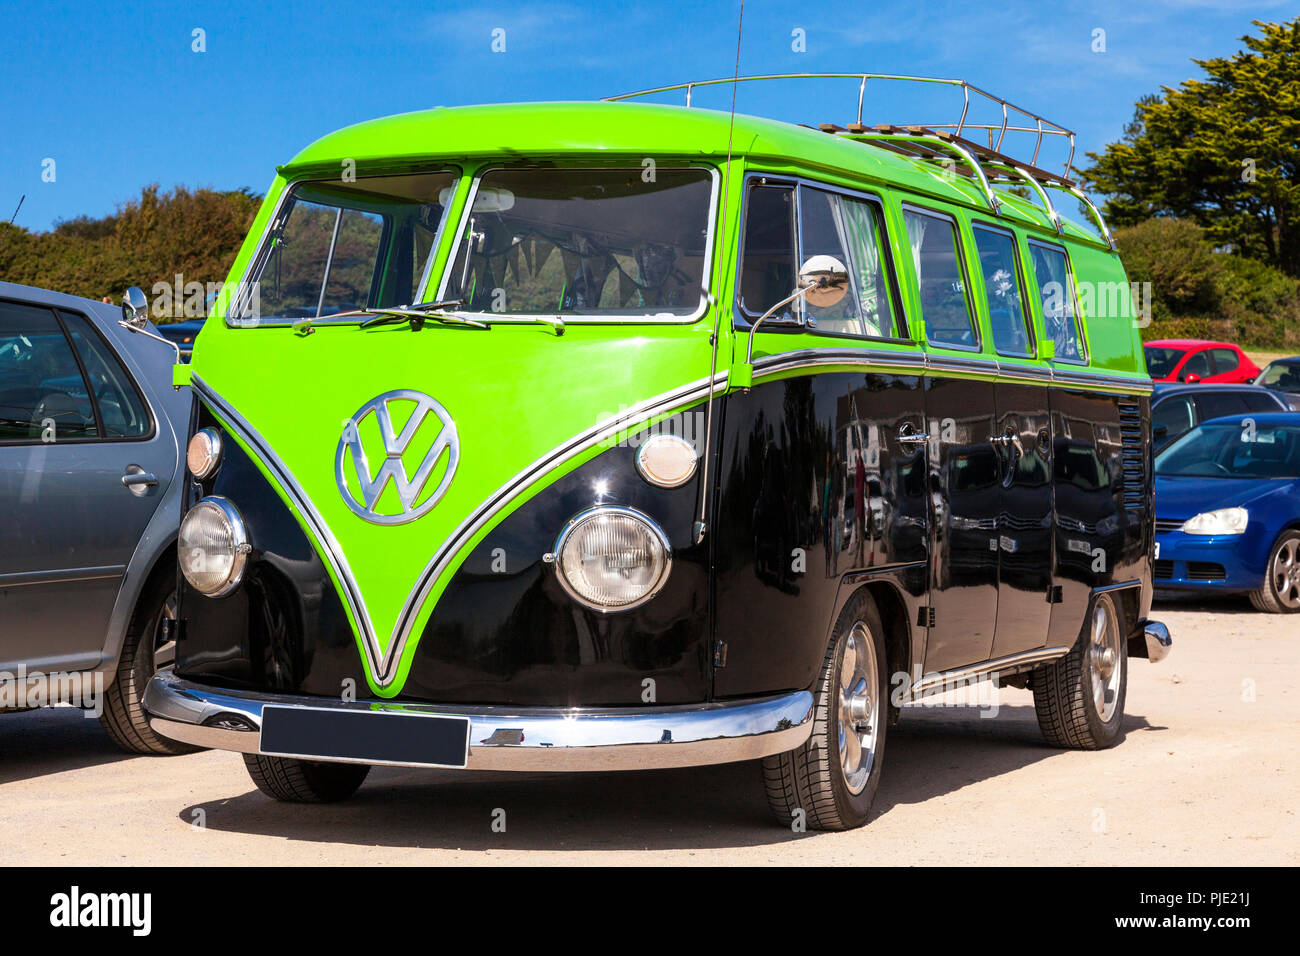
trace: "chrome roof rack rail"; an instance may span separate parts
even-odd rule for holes
[[[986,204],[995,215],[999,214],[1001,203],[994,192],[982,166],[964,145],[931,133],[897,133],[826,130],[854,140],[871,143],[896,142],[930,147],[933,152],[923,158],[934,158],[938,152],[945,151],[955,155],[963,161],[978,184]]]
[[[1063,221],[1052,202],[1048,193],[1034,176],[1018,165],[988,162],[986,167],[995,173],[994,182],[1023,182],[1036,194],[1050,219],[1058,235],[1062,235],[1064,231]]]
[[[766,81],[819,79],[857,81],[856,121],[845,127],[824,123],[815,128],[924,161],[932,161],[945,154],[959,158],[962,168],[956,170],[973,178],[990,209],[997,214],[1001,203],[993,192],[991,180],[1022,181],[1037,195],[1058,234],[1064,233],[1064,222],[1048,196],[1047,189],[1062,189],[1080,200],[1105,242],[1114,250],[1116,244],[1097,207],[1070,178],[1076,146],[1075,132],[961,79],[888,74],[844,72],[766,74],[698,80],[606,97],[606,101],[619,101],[666,93],[683,92],[687,108],[691,106],[696,89],[722,85]],[[866,89],[870,81],[895,81],[947,86],[961,89],[963,108],[954,122],[904,126],[880,125],[869,128],[863,125]],[[1069,143],[1069,152],[1061,174],[1050,172],[1037,166],[1046,137],[1059,137]],[[1003,152],[1008,133],[1034,135],[1034,148],[1027,162]],[[972,93],[976,103],[991,103],[999,109],[1002,122],[984,123],[971,121]],[[969,136],[983,132],[987,145],[974,141]]]

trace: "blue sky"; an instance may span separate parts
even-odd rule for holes
[[[159,4],[73,2],[9,5],[0,39],[3,79],[0,89],[0,217],[7,220],[22,194],[27,196],[16,223],[36,231],[50,228],[57,220],[108,214],[147,184],[266,189],[276,165],[330,130],[368,118],[436,106],[525,100],[588,99],[691,79],[730,76],[734,66],[738,3],[529,2],[211,2],[200,0],[175,10]],[[1232,54],[1254,19],[1281,21],[1295,14],[1291,2],[1225,0],[959,3],[748,1],[745,7],[741,73],[872,71],[960,77],[1077,131],[1080,155],[1118,137],[1137,97],[1197,74],[1189,59]],[[856,84],[807,87],[786,83],[743,90],[738,109],[803,122],[849,122],[856,108]],[[957,101],[882,87],[868,95],[867,122],[938,122],[959,112]],[[727,93],[701,96],[702,105],[728,107]],[[492,52],[493,30],[504,29],[505,52]],[[205,52],[193,52],[195,29],[204,30]],[[1104,30],[1105,52],[1093,52],[1097,30]],[[803,31],[805,50],[797,53],[795,31]],[[42,180],[53,159],[54,182]]]

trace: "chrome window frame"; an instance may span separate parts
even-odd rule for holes
[[[931,340],[920,301],[920,277],[913,262],[914,277],[917,283],[916,288],[918,303],[921,313],[921,327],[926,347],[973,353],[985,353],[983,331],[971,295],[971,282],[961,230],[961,220],[955,215],[904,199],[899,206],[904,217],[910,212],[948,222],[953,229],[955,258],[962,275],[963,285],[963,298],[966,304],[969,323],[977,343],[972,346],[957,345]]]
[[[738,218],[737,251],[734,278],[733,313],[733,330],[748,331],[763,313],[747,310],[741,298],[741,279],[744,262],[744,244],[751,180],[771,180],[768,186],[789,186],[795,195],[794,220],[795,259],[792,264],[796,275],[803,251],[801,190],[805,188],[818,190],[868,202],[875,207],[884,239],[882,247],[887,259],[886,275],[890,285],[896,335],[880,336],[824,330],[814,325],[776,321],[763,324],[763,332],[799,331],[826,337],[862,341],[915,345],[900,282],[891,239],[884,197],[876,193],[832,184],[802,176],[792,176],[755,170],[746,173],[743,179],[741,200]],[[900,321],[903,327],[903,335],[897,334]]]
[[[1054,243],[1031,237],[1028,241],[1030,248],[1036,245],[1049,250],[1060,252],[1065,260],[1066,271],[1073,310],[1075,331],[1079,342],[1081,358],[1077,360],[1060,358],[1053,349],[1052,362],[1082,367],[1090,367],[1091,351],[1076,288],[1076,276],[1068,248],[1063,244]],[[1045,334],[1046,332],[1045,313],[1042,308],[1042,286],[1038,281],[1035,269],[1034,277],[1035,283],[1040,290],[1037,305]],[[1031,248],[1030,265],[1034,269]]]
[[[267,241],[275,225],[285,213],[285,208],[294,192],[302,185],[317,183],[329,184],[335,180],[304,177],[287,181],[263,229],[248,265],[243,271],[235,291],[231,296],[223,320],[227,328],[243,330],[291,327],[298,319],[282,319],[274,321],[259,320],[252,324],[233,319],[246,306],[254,276],[260,275],[270,251]],[[450,165],[424,169],[404,168],[370,171],[356,179],[385,178],[446,173],[453,177],[448,205],[440,220],[422,276],[419,288],[423,290],[427,285],[429,275],[441,245],[441,240],[464,178],[464,171],[461,166]],[[366,317],[358,316],[332,320],[328,315],[311,321],[316,325],[335,325],[342,326],[359,323]],[[384,236],[388,235],[389,224],[386,220]]]
[[[452,310],[453,314],[492,324],[536,324],[540,317],[559,317],[565,325],[687,325],[697,323],[707,314],[713,297],[710,287],[714,269],[714,259],[720,257],[716,245],[721,176],[717,166],[699,162],[684,162],[679,164],[657,165],[657,169],[699,169],[709,173],[711,184],[706,225],[704,267],[701,278],[699,304],[689,315],[647,314],[610,314],[597,316],[563,313],[537,313],[485,312]],[[532,163],[507,164],[499,162],[478,167],[472,173],[472,182],[462,208],[439,282],[437,294],[430,299],[442,302],[458,254],[459,242],[465,230],[484,176],[493,171],[525,169],[604,172],[614,170],[641,171],[640,164],[631,165],[619,163],[604,165],[561,166]]]
[[[1025,280],[1019,237],[1013,229],[1005,226],[992,224],[982,219],[972,218],[970,224],[975,243],[976,258],[980,259],[979,239],[976,233],[980,230],[1009,237],[1012,242],[1018,285],[1022,303],[1021,312],[1030,347],[1028,354],[1019,354],[1001,351],[998,347],[991,319],[991,311],[989,317],[989,331],[994,353],[1001,357],[1026,360],[1037,360],[1039,356],[1039,341],[1032,308],[1025,309],[1027,284]],[[988,290],[985,286],[985,304],[987,310],[988,302]],[[982,268],[981,269],[981,284],[985,285]]]

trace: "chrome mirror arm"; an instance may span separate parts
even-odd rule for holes
[[[119,320],[117,324],[130,332],[143,335],[153,340],[161,342],[174,350],[175,354],[174,364],[181,364],[181,355],[180,348],[178,344],[169,340],[162,336],[150,331],[146,328],[139,327],[125,320]]]
[[[805,295],[815,287],[812,283],[798,289],[792,294],[774,305],[750,326],[748,338],[745,364],[752,365],[752,352],[755,333],[761,324],[782,308],[797,299]]]

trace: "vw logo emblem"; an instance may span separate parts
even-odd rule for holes
[[[448,412],[434,399],[419,391],[400,389],[386,392],[368,401],[346,422],[338,445],[335,465],[336,481],[343,500],[356,515],[375,524],[398,525],[418,519],[435,506],[444,494],[456,471],[459,457],[459,444],[456,426]],[[363,443],[363,433],[369,434],[374,430],[367,420],[373,413],[384,455],[377,467],[372,466]],[[380,514],[380,501],[391,480],[401,511]],[[441,479],[430,494],[423,494],[445,450],[447,454],[446,467]],[[394,426],[394,403],[400,412],[414,402],[414,409],[399,430]],[[423,452],[411,474],[404,459],[409,449],[418,453]],[[348,482],[349,466],[360,490],[359,498]]]

